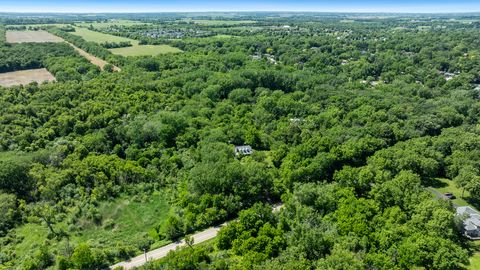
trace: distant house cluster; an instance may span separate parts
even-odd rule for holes
[[[458,207],[456,210],[456,214],[465,218],[463,221],[463,232],[465,236],[471,239],[477,240],[480,239],[480,213],[474,209],[468,206],[461,206],[463,207]]]
[[[250,155],[253,154],[253,150],[251,146],[247,145],[242,145],[244,146],[236,146],[234,152],[236,156]]]

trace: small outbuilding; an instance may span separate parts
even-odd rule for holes
[[[236,156],[245,155],[249,155],[253,154],[253,150],[251,146],[249,145],[245,145],[241,146],[236,146],[234,151]]]

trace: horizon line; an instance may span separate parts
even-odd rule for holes
[[[293,11],[285,10],[247,10],[243,11],[235,10],[214,10],[192,11],[174,11],[176,10],[168,11],[132,11],[128,12],[124,11],[87,11],[83,12],[65,11],[4,11],[0,10],[0,13],[15,14],[151,14],[174,13],[245,13],[258,13],[262,12],[275,13],[309,13],[313,14],[318,13],[354,14],[476,14],[480,15],[480,10],[476,11],[456,11],[452,12],[448,11],[428,11],[424,12],[420,11],[416,12],[400,11],[307,11],[297,10]]]

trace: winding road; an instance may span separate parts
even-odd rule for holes
[[[110,269],[114,269],[118,268],[126,270],[135,268],[144,265],[147,261],[151,261],[159,259],[165,257],[170,251],[174,250],[179,247],[185,246],[186,244],[184,238],[182,240],[162,247],[148,252],[130,259],[130,260],[118,263],[114,265],[110,266]],[[192,235],[194,241],[194,245],[207,241],[216,237],[220,229],[228,224],[228,221],[218,226],[209,228],[205,230]],[[283,206],[283,204],[277,204],[272,208],[272,212],[278,212]]]
[[[181,240],[181,241],[170,244],[154,250],[150,251],[145,254],[140,255],[130,259],[131,260],[118,263],[110,267],[110,269],[113,269],[121,267],[126,270],[141,266],[148,261],[159,259],[165,257],[170,251],[174,250],[178,247],[186,246],[185,240]],[[214,238],[216,237],[220,228],[226,225],[226,223],[219,226],[213,227],[193,235],[192,236],[194,240],[194,244],[198,244]]]

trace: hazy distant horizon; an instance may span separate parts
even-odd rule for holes
[[[480,12],[480,1],[464,0],[453,1],[439,0],[415,0],[397,1],[361,0],[352,0],[336,1],[330,0],[320,1],[302,0],[294,1],[286,0],[276,1],[270,0],[262,1],[246,0],[234,3],[216,0],[191,1],[193,0],[165,1],[139,0],[135,1],[117,0],[86,0],[81,3],[64,0],[48,1],[43,0],[33,1],[29,0],[25,1],[0,0],[0,12],[29,13],[151,13],[174,12],[314,12],[337,13],[471,13]]]

